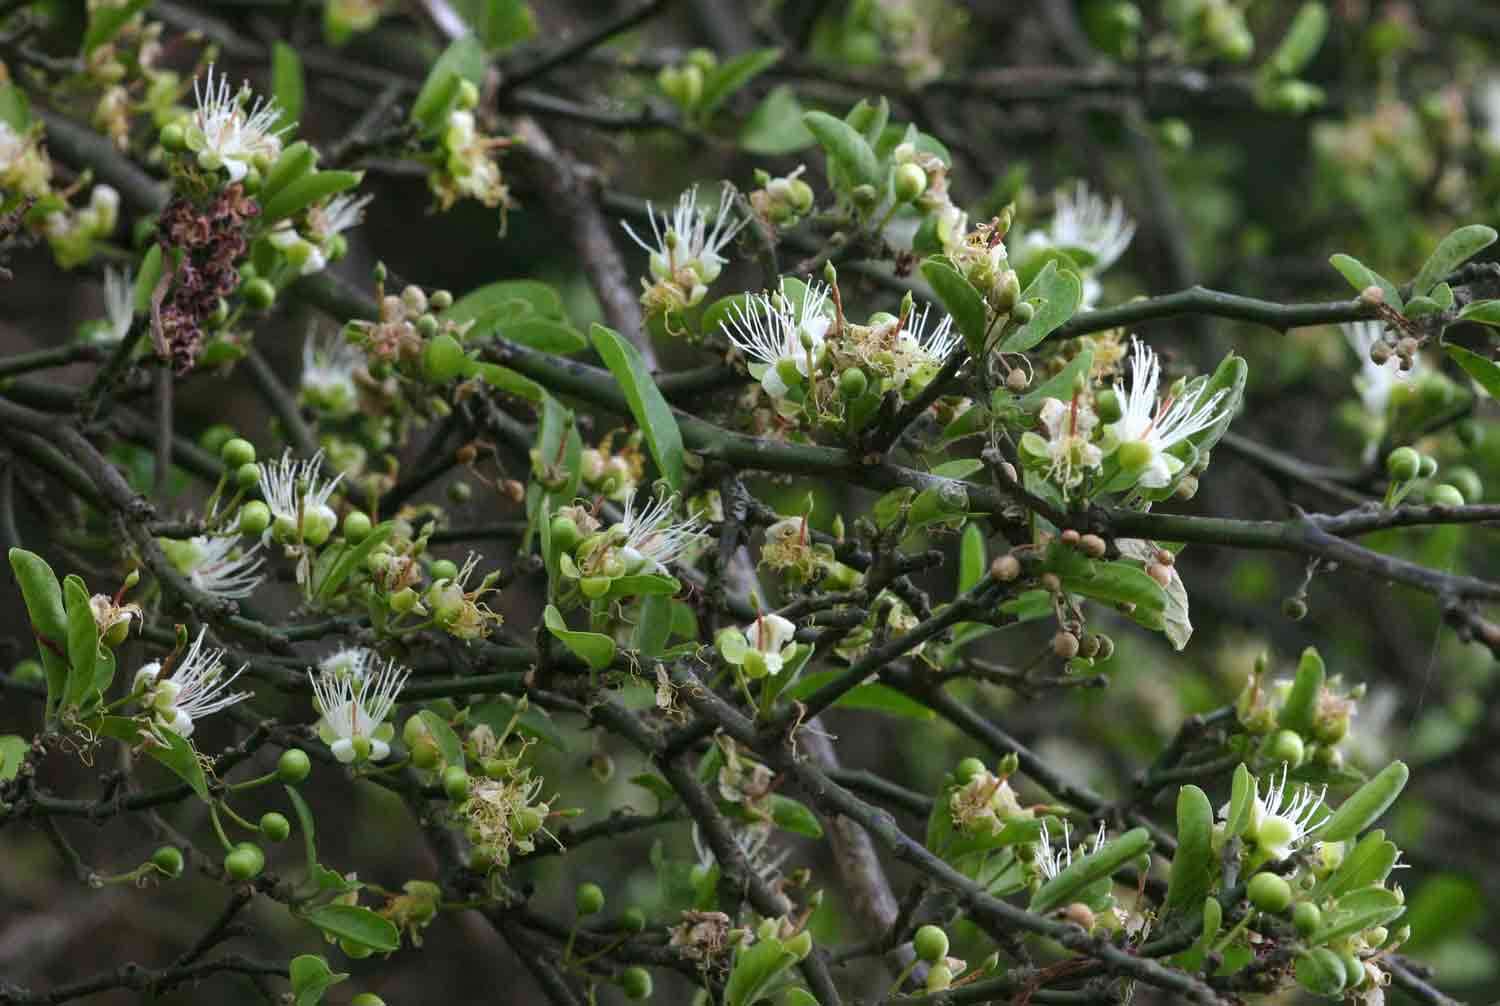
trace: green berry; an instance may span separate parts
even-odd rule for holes
[[[161,128],[159,135],[159,141],[162,147],[169,151],[179,152],[186,148],[186,132],[180,122],[172,121]]]
[[[1429,478],[1433,477],[1438,469],[1438,464],[1435,458],[1429,455],[1421,455],[1420,460],[1419,476],[1423,478]]]
[[[467,798],[470,785],[470,778],[464,767],[460,765],[450,765],[444,771],[442,777],[443,790],[451,801],[461,801]]]
[[[44,685],[46,678],[45,671],[39,661],[27,658],[20,661],[12,668],[10,676],[17,683],[36,686]]]
[[[234,472],[234,482],[237,488],[243,490],[249,490],[257,486],[260,480],[260,469],[255,463],[240,465]]]
[[[198,437],[198,445],[205,451],[215,455],[219,454],[225,444],[236,436],[233,428],[223,424],[215,424],[204,430]]]
[[[369,534],[372,528],[372,523],[368,515],[362,511],[352,510],[344,518],[342,524],[343,536],[350,545],[357,544],[365,539]]]
[[[1465,505],[1465,498],[1458,488],[1450,484],[1443,483],[1433,486],[1428,490],[1427,497],[1431,504],[1441,506],[1457,507]]]
[[[1123,410],[1118,393],[1112,388],[1106,388],[1096,394],[1094,400],[1094,407],[1100,422],[1108,425],[1118,421],[1123,416]]]
[[[269,840],[275,842],[282,842],[289,836],[291,828],[288,819],[283,815],[277,812],[266,812],[259,821],[260,832]]]
[[[235,881],[247,881],[258,875],[264,867],[265,863],[264,853],[259,846],[248,841],[239,845],[225,856],[223,864],[225,872]]]
[[[653,984],[651,975],[646,969],[638,966],[631,966],[621,973],[619,980],[620,988],[627,999],[634,1000],[644,1000],[651,997],[653,990]]]
[[[949,939],[944,930],[934,925],[927,924],[920,927],[913,936],[913,949],[919,959],[930,963],[940,961],[947,957],[949,946]]]
[[[578,916],[592,916],[602,911],[605,904],[605,894],[597,884],[587,882],[580,885],[577,889],[575,897],[575,904]]]
[[[1302,738],[1296,731],[1284,729],[1274,735],[1267,750],[1267,754],[1275,761],[1283,762],[1294,768],[1301,764],[1305,756],[1305,746]]]
[[[1386,463],[1386,471],[1390,478],[1399,482],[1410,481],[1418,476],[1421,466],[1421,457],[1412,447],[1398,447],[1387,456]]]
[[[1317,905],[1311,902],[1300,902],[1293,907],[1293,923],[1299,934],[1305,937],[1318,930],[1322,925],[1322,914]]]
[[[955,777],[960,784],[966,784],[978,776],[987,771],[985,764],[980,758],[968,757],[959,762],[955,770]]]
[[[260,276],[245,282],[241,288],[242,295],[246,303],[252,310],[261,311],[268,310],[275,302],[277,296],[275,287],[267,280]]]
[[[445,559],[439,559],[432,562],[429,570],[431,578],[435,580],[454,579],[457,575],[459,569],[453,561]]]
[[[364,992],[353,997],[349,1002],[350,1006],[386,1006],[385,1001],[380,997],[374,993]]]
[[[1459,490],[1466,502],[1474,503],[1480,501],[1483,495],[1483,485],[1478,475],[1473,468],[1466,466],[1450,467],[1446,473],[1448,482]]]
[[[581,532],[573,518],[565,515],[557,515],[551,518],[550,527],[550,540],[553,547],[558,553],[572,553],[582,538]]]
[[[272,517],[269,507],[263,501],[249,501],[242,506],[239,513],[238,527],[241,534],[253,537],[258,537],[269,527]]]
[[[640,908],[631,907],[621,914],[619,929],[634,933],[642,932],[646,928],[647,920],[645,914]]]
[[[184,867],[184,860],[181,851],[173,846],[167,845],[159,848],[151,855],[150,863],[160,872],[170,878],[176,878],[182,874]]]
[[[234,437],[224,442],[220,449],[220,457],[227,468],[237,469],[244,465],[253,463],[257,456],[255,446],[243,438]]]
[[[929,970],[925,986],[928,992],[940,992],[949,988],[952,983],[953,975],[951,968],[945,963],[939,963],[933,965]]]
[[[864,395],[868,387],[868,379],[863,370],[856,367],[849,367],[840,375],[838,386],[839,394],[847,401],[852,401]]]
[[[300,749],[291,748],[283,752],[278,761],[277,768],[277,777],[280,782],[290,785],[298,784],[307,778],[311,769],[310,757]]]
[[[356,960],[368,957],[374,952],[372,948],[364,944],[356,942],[347,938],[341,938],[338,942],[340,949],[349,957]]]
[[[434,338],[424,347],[422,359],[422,372],[425,379],[432,383],[444,383],[458,377],[463,371],[468,361],[461,346],[455,337],[445,333]]]
[[[926,172],[916,163],[905,163],[897,168],[894,179],[894,196],[899,203],[908,203],[920,197],[928,186],[928,178]]]
[[[1290,906],[1292,899],[1291,886],[1285,878],[1271,873],[1260,873],[1252,877],[1247,886],[1247,894],[1251,902],[1260,910],[1273,913],[1283,912]]]
[[[451,292],[447,290],[440,289],[429,295],[428,300],[429,308],[437,311],[441,311],[445,310],[453,304],[453,296]]]

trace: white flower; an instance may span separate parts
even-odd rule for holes
[[[1053,849],[1045,818],[1041,821],[1041,832],[1037,848],[1037,864],[1044,879],[1050,881],[1072,865],[1073,850],[1072,852],[1070,826],[1066,819],[1062,819],[1063,833],[1062,845]],[[1088,856],[1097,853],[1104,845],[1106,833],[1106,825],[1101,821]]]
[[[354,228],[363,222],[365,207],[374,199],[373,195],[358,196],[346,193],[335,197],[319,210],[312,210],[308,213],[310,228],[316,238],[325,243],[330,239]]]
[[[1057,485],[1065,489],[1072,488],[1082,481],[1083,469],[1099,467],[1102,457],[1102,448],[1090,442],[1093,429],[1099,419],[1091,407],[1075,398],[1069,403],[1053,398],[1044,399],[1038,418],[1046,432],[1045,451],[1050,464],[1046,476]]]
[[[278,462],[258,463],[260,491],[273,516],[273,525],[266,532],[284,543],[303,538],[315,545],[325,541],[337,523],[337,513],[326,503],[343,475],[321,484],[320,469],[324,453],[320,450],[309,460],[296,462],[289,447]]]
[[[693,516],[681,521],[673,520],[676,496],[662,497],[648,504],[640,511],[635,510],[636,492],[632,491],[625,503],[624,513],[616,528],[624,537],[620,550],[620,557],[625,563],[627,572],[665,572],[666,567],[703,539],[705,525]]]
[[[746,219],[736,220],[730,210],[734,197],[733,190],[727,186],[721,189],[719,206],[711,228],[707,219],[696,203],[698,190],[696,186],[682,193],[671,216],[656,214],[649,201],[646,208],[655,243],[646,243],[626,221],[621,224],[636,244],[650,255],[650,272],[658,281],[678,281],[682,270],[692,270],[696,280],[688,303],[696,303],[701,296],[696,287],[706,287],[717,279],[726,260],[720,252],[747,223]]]
[[[161,663],[154,661],[139,669],[135,678],[135,689],[145,693],[144,701],[158,726],[171,730],[184,738],[192,737],[196,721],[250,697],[250,692],[228,692],[229,685],[247,668],[248,663],[227,676],[222,661],[223,649],[202,649],[207,627],[203,627],[186,653],[175,666],[170,677],[161,680]]]
[[[782,616],[772,613],[760,615],[742,630],[749,647],[759,652],[764,663],[765,673],[775,675],[783,669],[787,649],[794,644],[796,628],[794,623]]]
[[[790,389],[789,380],[804,380],[809,377],[831,322],[824,309],[829,297],[829,288],[820,283],[809,284],[800,305],[792,305],[784,284],[778,299],[764,294],[751,297],[747,303],[734,305],[732,317],[723,323],[724,334],[744,356],[765,368],[759,379],[767,394],[776,400],[784,399]]]
[[[340,762],[349,763],[358,760],[381,761],[390,754],[389,740],[395,731],[385,722],[410,674],[409,670],[389,659],[384,666],[359,678],[346,673],[324,670],[309,676],[322,717],[317,728],[320,736]]]
[[[1117,197],[1107,204],[1103,198],[1091,192],[1086,183],[1079,180],[1071,196],[1066,192],[1057,193],[1055,212],[1049,228],[1041,238],[1048,246],[1062,250],[1084,250],[1093,259],[1084,268],[1097,272],[1103,272],[1115,263],[1130,245],[1137,226],[1125,213],[1121,201]],[[1036,237],[1028,237],[1029,242],[1036,243]]]
[[[127,335],[133,322],[134,312],[134,291],[130,269],[118,270],[107,266],[104,275],[104,301],[107,335],[116,342]]]
[[[300,381],[302,396],[312,405],[336,417],[350,415],[356,410],[358,402],[358,388],[354,378],[355,373],[367,363],[364,353],[337,333],[330,338],[318,340],[311,336],[304,343],[302,372]]]
[[[898,378],[904,382],[925,372],[930,377],[943,365],[962,342],[962,336],[954,330],[952,316],[945,314],[932,330],[928,331],[928,321],[931,314],[931,305],[924,305],[920,311],[912,311],[897,339],[896,361]]]
[[[240,551],[240,539],[235,536],[196,536],[184,542],[163,546],[173,563],[197,589],[221,598],[238,599],[250,596],[265,578],[257,572],[265,559],[257,554],[261,544],[255,544],[247,551]]]
[[[1326,786],[1314,794],[1310,787],[1301,787],[1294,796],[1287,788],[1287,767],[1283,765],[1281,777],[1269,785],[1264,798],[1259,794],[1260,779],[1255,781],[1247,834],[1254,839],[1257,847],[1277,862],[1287,859],[1311,833],[1321,827],[1323,822],[1311,823],[1322,807]]]
[[[1413,359],[1413,369],[1401,371],[1399,358],[1395,354],[1383,365],[1375,363],[1371,357],[1371,348],[1382,340],[1384,325],[1376,320],[1339,324],[1342,333],[1360,361],[1360,374],[1353,380],[1367,414],[1384,420],[1393,387],[1409,379],[1416,372],[1417,358]]]
[[[255,98],[251,106],[248,84],[237,91],[231,91],[227,75],[221,74],[216,83],[213,64],[209,66],[203,86],[195,78],[194,91],[197,107],[193,121],[197,135],[190,140],[190,147],[196,139],[200,163],[208,170],[226,169],[232,181],[240,181],[247,175],[253,159],[259,157],[273,162],[281,153],[280,134],[290,127],[279,125],[281,113],[274,100]]]
[[[319,675],[347,677],[355,681],[362,680],[367,674],[370,665],[378,660],[378,655],[366,647],[342,647],[321,660],[318,665]]]
[[[296,267],[302,276],[313,275],[327,267],[327,256],[319,245],[307,239],[290,224],[287,223],[272,230],[267,237],[270,244],[283,253],[289,263]]]
[[[1122,418],[1110,427],[1119,443],[1117,456],[1125,470],[1139,471],[1137,482],[1142,487],[1155,489],[1166,487],[1183,466],[1183,461],[1166,453],[1172,447],[1209,428],[1219,419],[1218,408],[1227,393],[1222,390],[1202,402],[1203,384],[1191,394],[1174,401],[1171,397],[1159,403],[1156,396],[1160,377],[1160,364],[1155,352],[1132,336],[1132,371],[1129,385],[1121,396]]]

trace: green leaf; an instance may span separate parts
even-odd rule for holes
[[[319,154],[308,142],[299,140],[285,147],[273,165],[256,198],[263,204],[272,199],[290,184],[314,173]]]
[[[478,377],[502,392],[514,395],[536,404],[544,402],[549,396],[544,387],[537,382],[509,368],[494,363],[470,361],[465,371],[466,376]]]
[[[566,322],[545,318],[531,317],[501,323],[492,331],[513,342],[545,352],[562,355],[572,354],[587,348],[588,341],[584,334]]]
[[[149,6],[151,0],[128,0],[120,6],[99,6],[90,11],[89,24],[83,40],[83,52],[85,56],[91,55],[98,48],[112,41],[132,17]]]
[[[1394,761],[1342,803],[1320,830],[1319,840],[1326,842],[1344,841],[1355,837],[1376,821],[1399,795],[1409,778],[1409,770],[1404,762]]]
[[[1218,418],[1206,428],[1189,438],[1190,443],[1201,453],[1215,447],[1234,419],[1242,402],[1248,377],[1248,364],[1243,358],[1231,352],[1220,364],[1204,385],[1197,401],[1205,404],[1222,392],[1223,396],[1217,408]]]
[[[68,623],[60,584],[50,566],[38,554],[13,546],[9,551],[9,559],[27,609],[33,633],[38,641],[40,658],[47,676],[49,710],[55,709],[62,701],[67,688],[69,667],[66,652],[68,641]]]
[[[313,878],[319,868],[315,840],[315,821],[310,807],[295,787],[285,784],[285,789],[298,819],[304,845],[307,874],[309,878]]]
[[[277,106],[281,112],[281,126],[290,126],[298,122],[303,114],[305,98],[305,77],[300,57],[295,48],[278,39],[273,45],[272,56],[272,70],[273,92]]]
[[[701,95],[696,106],[697,112],[706,118],[735,93],[747,85],[752,80],[779,61],[782,50],[773,48],[749,51],[716,67],[705,75]]]
[[[386,521],[377,525],[357,544],[342,551],[314,591],[314,603],[322,605],[332,600],[342,586],[356,570],[362,569],[369,555],[388,540],[396,529],[395,521]]]
[[[1208,896],[1203,903],[1201,928],[1199,934],[1190,947],[1172,959],[1173,965],[1191,974],[1201,970],[1202,964],[1222,926],[1222,907],[1216,898]]]
[[[399,949],[399,933],[394,924],[371,910],[353,905],[327,904],[312,909],[304,914],[305,919],[336,939],[343,939],[381,952],[391,952]]]
[[[822,838],[823,829],[815,814],[805,805],[794,799],[773,793],[770,797],[770,808],[774,824],[780,829],[815,839]]]
[[[640,607],[638,618],[632,637],[632,647],[647,658],[660,656],[666,645],[671,633],[673,613],[670,594],[654,593],[645,597]]]
[[[1325,4],[1318,2],[1307,2],[1299,9],[1282,41],[1270,58],[1269,63],[1275,70],[1284,76],[1291,77],[1300,72],[1313,58],[1324,41],[1328,25],[1328,14]]]
[[[1093,361],[1093,351],[1090,347],[1082,350],[1056,375],[1039,385],[1034,387],[1018,400],[1019,406],[1027,412],[1034,412],[1039,409],[1044,399],[1051,397],[1067,402],[1072,396],[1072,390],[1079,375],[1086,375],[1090,373]]]
[[[674,491],[680,488],[684,479],[684,452],[680,430],[668,404],[648,372],[639,352],[615,331],[595,323],[591,328],[590,335],[595,349],[622,387],[633,416],[644,432],[649,449],[669,487]]]
[[[1443,239],[1422,267],[1412,285],[1412,294],[1424,295],[1458,267],[1494,242],[1498,236],[1496,230],[1488,226],[1475,224],[1458,228]]]
[[[979,524],[972,521],[965,524],[961,537],[957,588],[959,593],[964,593],[981,582],[987,573],[988,563],[985,532]]]
[[[410,119],[426,132],[431,133],[441,130],[446,124],[447,117],[457,96],[460,82],[466,79],[477,87],[481,84],[488,64],[488,55],[483,44],[477,36],[468,34],[452,42],[431,68],[411,108]]]
[[[90,605],[90,596],[82,580],[73,574],[64,579],[64,594],[68,626],[67,645],[69,668],[67,683],[62,703],[63,707],[81,708],[86,705],[94,686],[99,649],[99,633]]]
[[[355,171],[317,171],[302,176],[284,187],[263,204],[261,222],[268,225],[293,215],[321,200],[359,185],[364,173]]]
[[[499,52],[531,39],[538,33],[535,17],[530,5],[520,0],[456,0],[454,5],[488,51]]]
[[[314,955],[301,955],[292,959],[289,964],[289,974],[294,1000],[294,1006],[317,1006],[328,988],[349,978],[348,973],[334,973],[322,956]]]
[[[30,126],[32,120],[29,100],[24,92],[16,84],[0,84],[0,122],[11,127],[17,134],[24,134]]]
[[[636,574],[618,577],[611,581],[610,589],[604,598],[611,599],[637,597],[674,596],[681,590],[681,583],[673,577],[657,574]]]
[[[783,156],[803,150],[817,141],[801,120],[805,110],[789,85],[780,85],[770,91],[747,119],[739,134],[740,146],[748,152],[764,156]]]
[[[521,279],[495,282],[476,288],[457,300],[439,315],[441,320],[458,324],[475,321],[476,326],[466,334],[466,339],[487,333],[485,325],[492,320],[497,326],[533,316],[556,321],[566,321],[566,314],[560,294],[549,284],[537,280]]]
[[[878,683],[864,683],[856,686],[843,694],[834,704],[838,707],[879,712],[916,720],[931,720],[935,715],[931,709],[889,686]],[[828,670],[803,675],[782,693],[782,697],[792,700],[804,699],[843,674],[840,670]]]
[[[1500,365],[1469,350],[1455,344],[1446,344],[1444,348],[1450,357],[1492,398],[1500,399]]]
[[[1375,830],[1366,834],[1353,849],[1348,851],[1336,871],[1318,888],[1318,898],[1337,898],[1352,891],[1371,886],[1383,884],[1396,862],[1400,852],[1395,844],[1387,840],[1383,831]]]
[[[842,120],[821,111],[808,111],[803,116],[803,123],[828,154],[831,161],[840,169],[851,185],[868,184],[879,187],[883,179],[880,163],[869,141],[857,130]]]
[[[1335,997],[1342,991],[1346,982],[1345,969],[1339,956],[1326,948],[1318,947],[1297,956],[1294,963],[1294,975],[1299,984],[1313,994],[1322,997]]]
[[[785,949],[780,940],[772,938],[760,940],[738,953],[724,990],[724,1006],[751,1006],[765,998],[775,980],[797,960],[796,956]]]
[[[1082,301],[1082,281],[1072,270],[1058,269],[1055,261],[1047,264],[1033,281],[1021,294],[1020,300],[1033,306],[1034,312],[1031,320],[1006,336],[1000,346],[1000,351],[1013,353],[1026,351],[1038,344],[1073,316]]]
[[[1404,303],[1395,284],[1375,272],[1358,260],[1346,254],[1338,253],[1330,257],[1330,264],[1341,273],[1356,291],[1361,291],[1373,285],[1381,289],[1384,295],[1384,303],[1398,312],[1404,311]]]
[[[145,753],[163,765],[191,787],[196,794],[206,803],[210,800],[206,779],[196,751],[188,740],[170,730],[161,730],[161,737],[167,742],[165,746],[153,743],[145,747]]]
[[[1046,913],[1070,902],[1081,890],[1111,875],[1117,870],[1152,849],[1152,840],[1146,828],[1136,828],[1107,843],[1097,852],[1076,859],[1070,865],[1040,887],[1032,897],[1028,910],[1035,913]]]
[[[704,310],[700,320],[700,330],[705,334],[717,332],[721,327],[734,322],[742,312],[752,312],[754,295],[749,293],[736,293],[717,299]]]
[[[30,742],[18,735],[5,735],[0,737],[0,781],[12,780],[17,775],[27,753],[30,749]]]
[[[1135,606],[1129,613],[1130,617],[1143,626],[1159,632],[1165,628],[1166,593],[1162,587],[1140,567],[1124,562],[1095,562],[1090,575],[1062,574],[1062,581],[1066,590],[1094,599],[1118,605],[1131,603]]]
[[[1500,326],[1500,300],[1491,299],[1472,302],[1466,305],[1459,311],[1456,320],[1496,326]]]
[[[1236,767],[1232,781],[1231,797],[1225,821],[1224,832],[1226,839],[1237,837],[1243,834],[1249,822],[1256,782],[1245,764],[1241,763]]]
[[[1212,846],[1214,811],[1206,793],[1195,785],[1184,785],[1179,791],[1176,810],[1178,848],[1172,859],[1167,897],[1164,906],[1164,917],[1170,918],[1188,911],[1196,911],[1212,889],[1218,870],[1218,861]]]
[[[446,719],[430,709],[421,709],[416,714],[438,747],[446,766],[464,766],[465,758],[461,740]]]
[[[517,732],[542,742],[561,752],[569,751],[569,743],[550,717],[542,710],[531,706],[517,714],[516,704],[510,699],[502,696],[495,696],[479,706],[470,709],[469,718],[473,721],[488,725],[497,737],[502,735],[514,718]]]
[[[1307,937],[1307,943],[1314,945],[1326,944],[1350,934],[1392,921],[1405,911],[1405,907],[1394,892],[1377,886],[1355,891],[1340,898],[1334,908],[1325,915],[1325,924]]]
[[[568,629],[562,615],[555,606],[549,604],[544,611],[544,623],[551,634],[562,642],[573,654],[581,659],[594,670],[602,670],[608,667],[614,659],[616,646],[611,637],[598,633]]]
[[[988,330],[988,312],[982,294],[944,258],[929,258],[922,263],[920,270],[942,305],[953,318],[954,325],[963,336],[970,355],[977,359],[984,355],[985,340]]]
[[[1296,676],[1278,715],[1278,724],[1283,728],[1303,733],[1311,730],[1326,677],[1325,665],[1315,647],[1306,647],[1301,656]]]

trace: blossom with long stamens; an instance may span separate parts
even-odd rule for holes
[[[104,273],[103,294],[105,313],[105,324],[102,335],[115,341],[121,340],[128,334],[134,319],[134,292],[131,272],[128,268],[123,270],[106,267]]]
[[[1260,791],[1260,780],[1255,781],[1247,833],[1254,841],[1258,849],[1277,862],[1283,861],[1295,852],[1308,837],[1322,826],[1323,821],[1314,822],[1322,809],[1326,786],[1316,792],[1304,785],[1294,793],[1287,785],[1287,768],[1284,764],[1280,777],[1268,785],[1264,797]]]
[[[372,664],[378,664],[378,655],[367,647],[342,647],[318,662],[319,673],[336,676],[344,676],[356,681],[364,679]]]
[[[1083,480],[1085,470],[1098,467],[1102,459],[1102,449],[1092,441],[1092,433],[1098,422],[1098,416],[1091,407],[1076,397],[1069,402],[1053,398],[1044,399],[1038,417],[1046,437],[1031,433],[1023,434],[1023,445],[1029,453],[1045,459],[1047,463],[1046,477],[1063,490],[1072,489]]]
[[[227,170],[231,181],[238,182],[245,178],[254,161],[274,162],[282,150],[280,136],[291,126],[282,123],[282,111],[273,99],[254,98],[252,105],[248,85],[232,91],[227,75],[221,74],[215,80],[215,67],[211,64],[203,81],[195,80],[193,89],[197,105],[187,136],[188,147],[197,154],[199,165],[208,171]]]
[[[955,330],[952,317],[945,313],[929,330],[928,323],[932,315],[931,305],[924,305],[921,309],[910,312],[897,338],[895,357],[897,378],[904,384],[925,385],[942,367],[962,342],[962,335]]]
[[[753,296],[744,304],[735,304],[730,317],[723,324],[724,333],[736,349],[752,362],[752,376],[756,367],[763,368],[757,378],[772,400],[785,400],[792,386],[806,383],[821,352],[832,319],[824,312],[829,298],[829,287],[820,283],[808,284],[801,302],[793,305],[784,285],[777,299],[765,294]]]
[[[626,221],[621,224],[633,240],[650,256],[649,269],[658,284],[671,284],[678,288],[683,307],[698,304],[719,275],[726,260],[721,252],[746,224],[748,219],[736,219],[731,210],[735,193],[727,185],[722,189],[718,209],[711,224],[698,205],[698,188],[694,186],[681,194],[672,215],[656,213],[650,203],[646,208],[654,241],[646,242]],[[652,285],[647,284],[647,297],[651,296]]]
[[[1072,865],[1073,851],[1071,845],[1070,825],[1066,819],[1062,820],[1063,838],[1062,845],[1054,849],[1051,844],[1051,840],[1045,817],[1041,823],[1040,837],[1037,846],[1037,865],[1044,879],[1050,881]],[[1106,834],[1106,825],[1101,822],[1093,840],[1092,847],[1087,854],[1091,855],[1098,852],[1104,845]]]
[[[1053,218],[1045,231],[1034,231],[1027,235],[1026,242],[1029,247],[1058,249],[1076,256],[1083,273],[1082,307],[1088,308],[1097,302],[1102,289],[1096,277],[1115,263],[1129,246],[1136,231],[1136,224],[1124,211],[1121,201],[1116,198],[1107,203],[1102,197],[1090,191],[1086,183],[1080,180],[1071,193],[1064,191],[1057,193]]]
[[[251,692],[229,692],[229,686],[248,668],[248,664],[228,673],[222,663],[223,649],[204,649],[205,626],[185,654],[175,665],[169,677],[161,678],[162,662],[153,661],[138,670],[134,680],[135,690],[143,695],[143,703],[150,711],[155,726],[173,731],[183,738],[191,737],[199,720],[250,697]]]
[[[250,596],[264,579],[264,575],[257,572],[265,560],[258,553],[261,545],[256,544],[248,550],[242,550],[239,537],[232,536],[197,536],[184,540],[162,539],[161,545],[172,564],[199,590],[220,598],[238,599]]]
[[[1133,336],[1131,353],[1132,371],[1128,385],[1120,394],[1121,418],[1109,428],[1117,441],[1116,456],[1123,470],[1138,473],[1136,480],[1140,487],[1155,489],[1167,487],[1183,467],[1184,462],[1168,453],[1170,449],[1209,428],[1221,418],[1219,409],[1227,393],[1221,390],[1204,400],[1204,384],[1181,398],[1158,401],[1157,395],[1160,378],[1160,364],[1155,352]]]
[[[393,726],[385,722],[411,672],[389,659],[382,668],[370,670],[360,678],[334,670],[321,670],[316,674],[309,672],[317,706],[322,715],[317,728],[320,737],[341,763],[384,760],[390,753],[389,741],[395,735]]]
[[[355,373],[367,363],[364,353],[340,334],[321,340],[309,336],[303,347],[303,366],[300,382],[301,397],[306,403],[335,417],[351,416],[358,407],[358,387],[355,381]]]
[[[667,567],[703,539],[705,525],[695,517],[675,520],[676,496],[661,497],[636,510],[636,493],[632,492],[625,502],[624,514],[614,530],[623,534],[623,542],[619,545],[620,555],[628,572],[665,572]]]
[[[299,462],[293,458],[291,450],[287,449],[278,461],[258,464],[260,491],[273,516],[272,526],[266,532],[268,536],[285,544],[305,542],[317,546],[327,539],[337,525],[337,515],[327,502],[343,475],[324,482],[320,473],[324,453],[320,449],[311,459]]]

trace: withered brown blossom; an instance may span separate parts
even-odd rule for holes
[[[241,282],[236,263],[247,253],[246,223],[260,214],[259,204],[245,193],[238,182],[225,187],[208,205],[200,205],[182,195],[174,199],[160,215],[156,238],[162,249],[164,262],[170,262],[178,250],[182,253],[165,300],[153,307],[153,323],[160,356],[171,359],[179,376],[192,369],[205,341],[204,324],[216,312],[220,299],[229,297]]]

